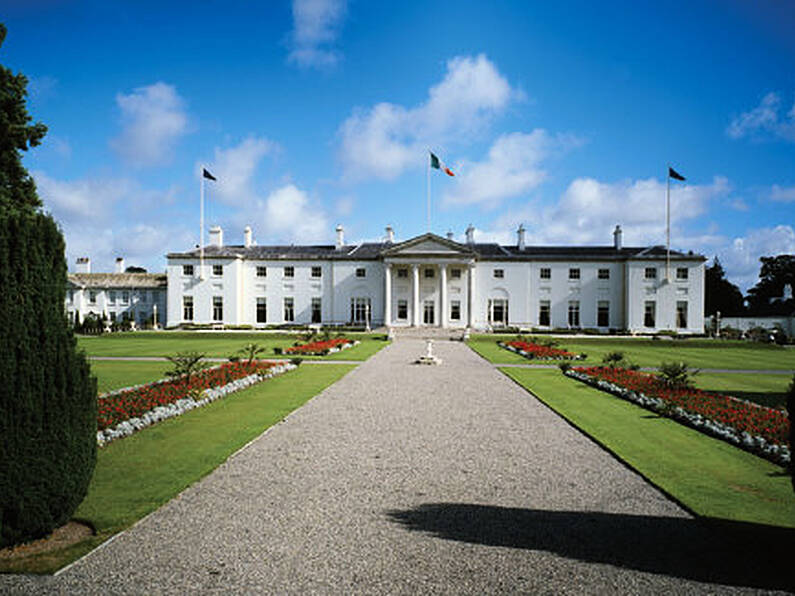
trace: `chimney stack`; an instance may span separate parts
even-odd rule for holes
[[[76,263],[76,273],[91,273],[91,265],[89,257],[78,257]]]
[[[223,234],[221,226],[215,226],[209,229],[209,235],[210,245],[212,246],[223,247]]]
[[[466,240],[467,244],[474,244],[474,233],[475,229],[470,223],[466,230]]]
[[[115,264],[116,270],[115,268],[116,273],[124,273],[125,269],[124,264],[125,264],[124,259],[123,257],[117,257],[116,260]]]
[[[518,238],[517,242],[517,246],[518,250],[523,251],[525,250],[525,233],[526,231],[523,225],[524,224],[520,224],[517,233]]]
[[[620,225],[616,225],[615,229],[613,233],[614,239],[614,247],[617,251],[622,249],[622,230]]]
[[[342,225],[338,224],[335,229],[336,233],[336,249],[341,250],[344,246],[344,231]]]
[[[244,229],[244,246],[245,248],[249,248],[252,244],[252,230],[250,226],[246,226]]]
[[[451,229],[450,231],[448,231],[446,235],[448,240],[453,241],[454,241],[454,233]]]
[[[386,226],[386,242],[390,244],[394,244],[394,231],[391,225]]]

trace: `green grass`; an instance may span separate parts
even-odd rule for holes
[[[99,450],[96,468],[87,496],[74,515],[75,519],[88,520],[98,532],[96,537],[64,550],[20,560],[12,564],[0,561],[0,571],[51,573],[161,506],[186,488],[211,472],[237,450],[353,369],[354,365],[339,364],[326,366],[304,366],[176,418],[159,423],[130,437],[113,442]]]
[[[690,367],[747,370],[795,370],[795,350],[768,344],[756,344],[747,342],[718,340],[656,340],[621,338],[555,338],[560,347],[577,354],[586,353],[588,357],[584,364],[599,364],[606,353],[621,350],[630,361],[643,367],[657,367],[664,361],[685,361]],[[497,346],[495,341],[515,339],[515,335],[473,335],[469,341],[470,347],[491,362],[498,364],[527,363],[533,362]]]
[[[776,465],[610,395],[563,376],[559,371],[515,368],[502,368],[503,372],[529,390],[551,408],[698,515],[710,518],[795,528],[795,499],[789,477]]]
[[[781,374],[756,374],[734,373],[699,373],[693,377],[694,385],[701,389],[735,396],[742,399],[746,399],[770,407],[785,407],[787,391],[792,380],[792,376]]]
[[[98,379],[98,393],[102,393],[134,385],[151,382],[166,377],[165,373],[173,367],[170,362],[154,361],[100,361],[94,360],[90,362],[92,372]]]
[[[266,358],[277,358],[282,357],[274,354],[274,347],[285,348],[291,346],[300,339],[297,335],[254,332],[244,333],[163,331],[157,332],[114,333],[97,336],[78,336],[78,345],[89,356],[126,357],[163,357],[173,355],[178,352],[195,351],[204,353],[209,357],[222,358],[234,355],[246,344],[253,343],[266,347],[266,352],[260,356]],[[387,344],[383,335],[376,334],[344,333],[345,337],[361,340],[359,345],[325,357],[304,356],[307,359],[342,360],[364,361]]]

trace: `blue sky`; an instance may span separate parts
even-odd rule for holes
[[[720,257],[731,280],[745,289],[756,282],[759,255],[795,254],[795,28],[795,4],[788,2],[699,1],[660,3],[525,2],[395,3],[329,0],[282,2],[129,2],[38,0],[0,0],[0,19],[9,27],[0,62],[30,77],[29,111],[50,128],[44,143],[24,157],[45,205],[63,225],[71,269],[77,256],[91,256],[93,271],[110,271],[116,255],[152,271],[164,270],[166,252],[191,249],[198,241],[199,166],[204,162],[219,182],[207,184],[207,225],[222,225],[227,243],[241,243],[243,226],[251,224],[257,243],[331,243],[337,223],[344,225],[347,242],[380,239],[389,223],[400,240],[425,232],[427,149],[433,149],[457,175],[453,178],[432,171],[432,231],[461,238],[468,223],[475,225],[478,240],[514,243],[517,225],[524,223],[530,244],[610,244],[614,225],[622,224],[628,245],[664,244],[665,177],[668,163],[688,179],[672,186],[672,247]]]

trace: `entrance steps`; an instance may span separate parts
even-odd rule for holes
[[[396,340],[403,338],[420,339],[431,339],[441,341],[445,340],[456,341],[462,341],[466,330],[462,328],[448,328],[432,327],[393,327],[392,330]]]

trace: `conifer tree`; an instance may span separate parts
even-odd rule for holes
[[[51,216],[41,212],[34,181],[22,165],[21,152],[39,144],[47,131],[43,123],[32,124],[26,108],[26,78],[21,74],[15,74],[0,64],[0,289],[0,464],[0,547],[44,536],[69,519],[86,494],[96,461],[96,381],[91,376],[85,357],[76,351],[76,343],[66,320],[64,305],[67,278],[63,236]],[[7,28],[0,22],[0,47],[5,38]]]

